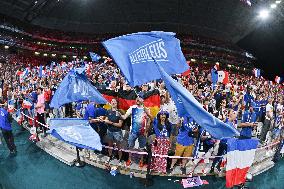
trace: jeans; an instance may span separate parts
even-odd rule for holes
[[[16,147],[14,143],[14,137],[12,131],[10,131],[2,129],[2,132],[4,139],[5,140],[8,147],[8,148],[11,152],[16,151]]]
[[[134,133],[130,133],[129,135],[128,142],[128,146],[129,148],[133,148],[135,146],[135,142],[137,138],[139,143],[139,148],[141,149],[145,148],[146,144],[146,137],[143,135],[136,134]]]

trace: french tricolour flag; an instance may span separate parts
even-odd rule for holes
[[[279,84],[281,81],[281,77],[277,76],[275,78],[275,82]]]
[[[30,99],[26,99],[23,101],[22,108],[30,109],[32,107],[32,103]]]
[[[253,72],[255,76],[256,77],[260,77],[260,70],[258,69],[254,69]]]
[[[234,138],[232,138],[228,140],[227,145],[227,155],[226,176],[226,187],[229,188],[233,187],[234,185],[238,185],[246,182],[246,175],[248,171],[254,160],[255,152],[257,147],[258,141],[259,140],[251,139],[242,139],[242,140]]]
[[[229,76],[228,72],[224,71],[218,71],[218,82],[220,82],[224,84],[230,83],[229,82]]]

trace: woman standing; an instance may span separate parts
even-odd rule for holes
[[[157,117],[154,121],[153,126],[156,137],[152,145],[152,151],[153,155],[168,155],[168,152],[171,144],[170,139],[172,129],[172,125],[169,121],[168,119],[169,117],[169,113],[164,111],[157,113]],[[167,158],[165,157],[153,156],[151,165],[151,169],[154,171],[159,172],[166,173],[167,163]]]

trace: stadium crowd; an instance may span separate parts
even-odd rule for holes
[[[79,102],[67,104],[57,109],[50,108],[49,104],[57,88],[70,69],[82,66],[82,62],[78,61],[55,63],[40,68],[21,64],[9,64],[1,61],[0,68],[0,94],[1,104],[0,111],[9,114],[13,114],[19,123],[27,122],[32,128],[35,124],[26,117],[17,118],[17,110],[21,109],[28,116],[35,117],[40,123],[37,128],[37,134],[42,133],[44,137],[48,128],[44,127],[50,117],[82,117],[89,120],[91,125],[99,134],[103,143],[111,147],[115,146],[122,149],[131,149],[144,150],[148,145],[153,154],[182,156],[183,157],[194,157],[199,152],[207,152],[215,146],[219,145],[217,156],[223,156],[226,152],[226,139],[217,140],[196,123],[191,116],[179,117],[175,106],[162,80],[145,84],[140,87],[131,88],[126,82],[119,69],[109,58],[108,61],[96,63],[88,63],[87,74],[89,78],[99,91],[130,91],[135,90],[138,95],[135,99],[135,105],[130,106],[125,112],[119,109],[118,99],[114,98],[110,100],[110,105],[106,106],[87,102]],[[268,81],[260,77],[256,78],[251,74],[245,74],[234,72],[230,72],[228,84],[219,83],[212,88],[210,65],[200,67],[191,67],[190,73],[173,75],[173,78],[183,85],[203,105],[204,109],[229,125],[240,129],[240,138],[248,138],[257,137],[261,140],[259,145],[264,145],[279,140],[283,133],[284,119],[283,96],[284,92],[283,85]],[[151,171],[166,173],[168,167],[172,172],[179,159],[172,159],[170,163],[167,157],[152,156]],[[154,90],[159,90],[159,111],[155,113],[151,112],[149,107],[144,106],[145,94]],[[11,115],[8,120],[0,120],[6,122],[6,127],[2,128],[2,133],[12,154],[16,153],[11,125]],[[127,154],[120,151],[116,152],[109,148],[105,152],[111,159],[118,158],[122,163],[123,159],[128,167],[134,161],[133,154]],[[212,165],[211,172],[216,168],[220,169],[221,158],[215,158]],[[181,169],[184,173],[189,159],[183,159],[181,163]],[[143,167],[146,161],[144,156],[138,158],[139,166]]]

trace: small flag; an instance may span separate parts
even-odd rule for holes
[[[275,78],[275,82],[279,84],[280,82],[281,84],[282,78],[278,76],[277,76]]]
[[[29,109],[31,108],[33,104],[32,103],[31,99],[27,98],[23,101],[22,106],[22,108]]]
[[[258,77],[256,78],[260,77],[260,70],[255,68],[253,71],[253,72],[255,76],[256,77]]]
[[[91,58],[93,62],[96,62],[100,60],[101,58],[102,57],[97,54],[92,52],[89,52]]]
[[[218,71],[218,82],[220,82],[224,84],[230,83],[229,82],[229,76],[228,72],[224,71]]]

